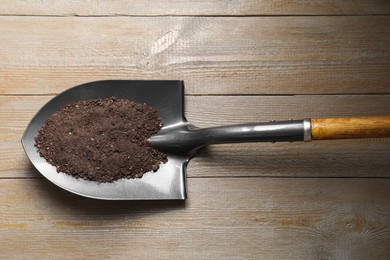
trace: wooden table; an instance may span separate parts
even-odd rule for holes
[[[152,202],[96,201],[74,195],[60,189],[41,177],[26,158],[20,143],[21,136],[27,124],[40,107],[57,93],[81,83],[105,79],[182,79],[186,85],[186,114],[189,121],[200,127],[291,118],[390,114],[390,2],[385,0],[327,1],[298,0],[294,1],[194,1],[99,1],[0,1],[0,259],[77,259],[81,258],[102,259],[221,259],[390,259],[390,139],[323,141],[309,143],[245,144],[212,146],[201,151],[188,165],[188,199],[184,202],[176,201]]]

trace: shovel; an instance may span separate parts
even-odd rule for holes
[[[325,139],[363,138],[376,137],[390,137],[390,116],[291,120],[275,122],[254,123],[206,128],[198,128],[188,122],[184,116],[184,86],[183,81],[147,81],[109,80],[88,83],[71,88],[53,98],[41,108],[28,125],[22,138],[22,145],[31,162],[41,174],[53,183],[66,190],[83,196],[97,199],[114,200],[184,200],[186,196],[186,185],[185,178],[186,167],[189,161],[196,153],[199,148],[212,144],[251,142],[282,142],[307,141]],[[56,168],[39,155],[34,138],[38,135],[38,131],[49,117],[67,104],[82,99],[108,98],[113,96],[128,99],[147,104],[156,109],[164,125],[160,131],[149,139],[152,146],[166,153],[168,157],[168,162],[161,165],[157,172],[148,172],[140,179],[121,179],[111,183],[101,183],[75,178],[64,173],[57,173]]]

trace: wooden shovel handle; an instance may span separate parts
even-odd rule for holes
[[[377,116],[361,117],[339,118],[315,118],[311,119],[312,136],[312,140],[342,139],[359,138],[369,138],[390,137],[390,115],[388,116]]]

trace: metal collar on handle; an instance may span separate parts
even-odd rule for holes
[[[309,142],[312,141],[312,134],[311,123],[311,119],[309,118],[307,118],[303,120],[304,134],[304,140],[305,142]]]

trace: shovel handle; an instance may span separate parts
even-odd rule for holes
[[[171,152],[173,151],[179,154],[193,154],[197,149],[207,145],[214,144],[239,143],[250,142],[283,142],[304,141],[309,142],[313,140],[341,139],[358,138],[367,138],[390,137],[390,116],[374,116],[370,117],[332,118],[318,118],[299,120],[277,121],[231,125],[207,128],[197,128],[191,125],[187,124],[179,126],[175,129],[170,129],[161,132],[151,137],[149,141],[152,146],[158,149]]]
[[[311,121],[311,133],[312,140],[346,139],[359,138],[373,138],[390,137],[390,115],[385,116],[375,116],[359,117],[337,118],[312,118]]]

